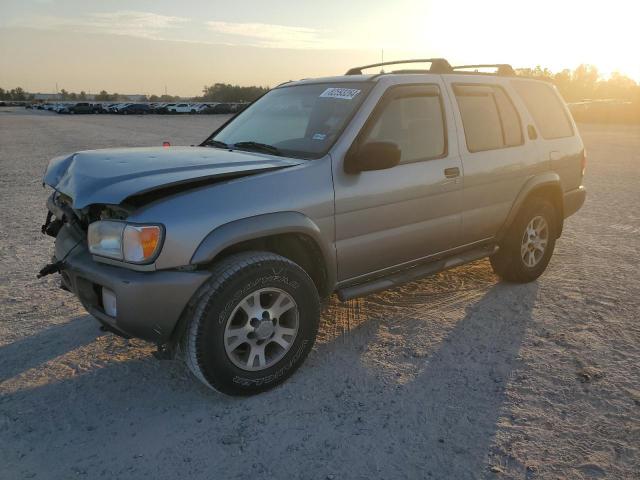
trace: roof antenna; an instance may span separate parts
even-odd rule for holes
[[[381,63],[384,63],[384,48],[382,48],[381,51]],[[384,68],[385,67],[381,66],[380,74],[384,74]]]

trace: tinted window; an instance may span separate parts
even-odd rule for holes
[[[503,89],[499,88],[494,88],[494,96],[501,117],[504,139],[504,144],[507,146],[515,146],[523,144],[523,137],[520,119],[518,114],[513,104]]]
[[[456,85],[454,90],[462,119],[468,151],[473,152],[504,148],[511,146],[521,145],[523,141],[521,123],[517,112],[511,101],[504,90],[496,86],[480,85],[472,85],[464,86]]]
[[[573,136],[574,132],[566,110],[560,99],[551,86],[541,82],[525,81],[513,81],[512,84],[517,93],[521,97],[532,116],[543,138],[550,139]]]
[[[376,119],[364,138],[364,142],[379,141],[391,142],[397,144],[401,151],[401,163],[439,157],[445,154],[445,135],[443,113],[439,94],[436,87],[401,87],[391,90],[392,99],[385,103],[381,113],[376,113]]]

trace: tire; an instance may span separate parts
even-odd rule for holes
[[[523,207],[510,227],[500,246],[500,250],[490,258],[493,271],[505,281],[517,283],[527,283],[535,280],[545,271],[553,253],[557,236],[557,211],[551,202],[541,197],[533,197]]]
[[[314,283],[305,271],[293,262],[281,256],[265,252],[245,252],[229,256],[214,267],[211,278],[197,293],[186,312],[188,322],[181,343],[186,363],[193,374],[206,385],[215,390],[230,395],[253,395],[275,387],[291,376],[304,361],[314,345],[319,323],[320,301]]]

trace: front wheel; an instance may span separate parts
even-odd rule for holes
[[[304,270],[286,258],[268,252],[245,252],[225,258],[213,269],[211,280],[201,288],[189,315],[189,323],[182,341],[186,361],[193,374],[207,386],[229,395],[251,395],[273,388],[291,376],[303,362],[314,344],[319,322],[320,302],[314,283]]]
[[[543,198],[536,197],[527,202],[511,226],[500,246],[500,250],[489,259],[495,273],[505,280],[518,283],[530,282],[538,278],[545,270],[552,256],[557,236],[557,213],[552,203]]]

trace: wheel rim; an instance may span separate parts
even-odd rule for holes
[[[236,306],[226,321],[224,336],[225,352],[234,365],[243,370],[252,371],[264,370],[272,366],[282,359],[291,348],[295,340],[299,327],[299,314],[298,307],[293,297],[286,292],[276,288],[264,288],[255,291],[243,298]]]
[[[530,268],[535,267],[541,260],[544,256],[547,247],[549,235],[549,230],[547,222],[543,216],[535,216],[528,224],[524,232],[521,243],[521,258],[525,265]]]

